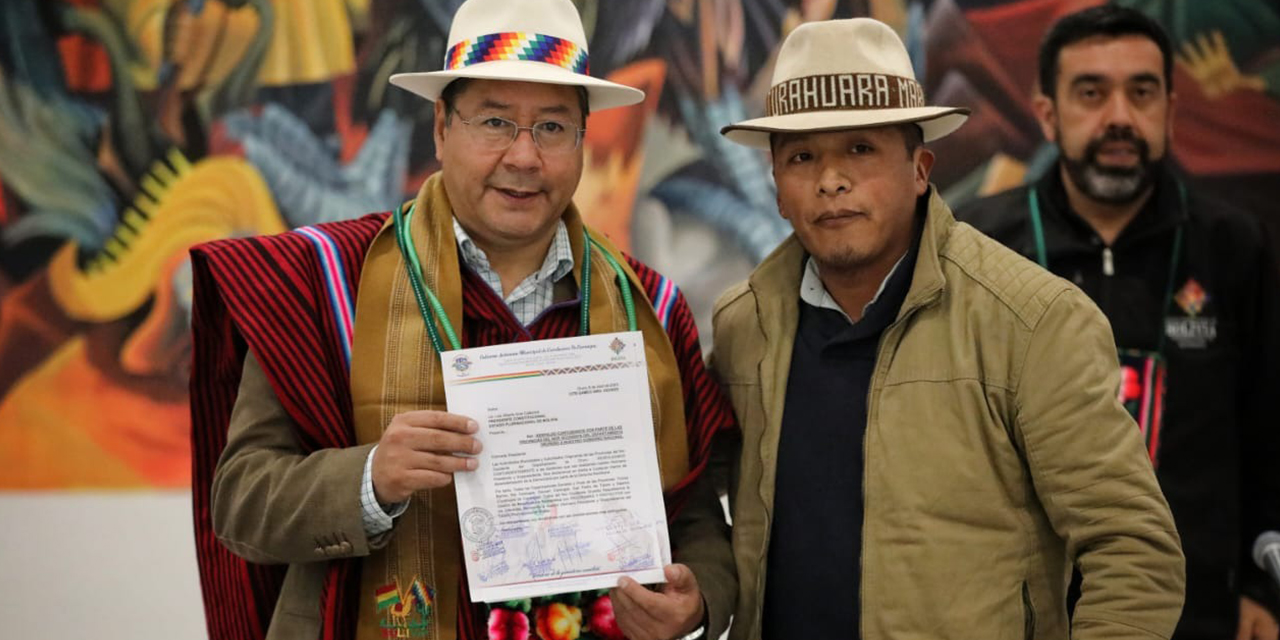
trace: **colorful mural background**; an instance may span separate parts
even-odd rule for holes
[[[0,489],[181,488],[189,483],[187,394],[190,292],[186,252],[192,244],[218,238],[265,233],[382,210],[411,195],[435,166],[429,104],[386,83],[393,72],[440,68],[450,17],[461,0],[6,0],[0,3]],[[941,157],[934,177],[953,203],[1017,184],[1053,161],[1030,113],[1036,44],[1055,17],[1098,1],[824,0],[577,0],[589,33],[593,73],[646,89],[645,103],[592,116],[586,141],[587,169],[576,200],[592,222],[680,283],[709,335],[709,309],[720,291],[747,273],[788,231],[776,213],[767,157],[721,139],[719,126],[760,113],[777,46],[785,34],[803,21],[870,14],[894,26],[908,43],[932,102],[973,107],[971,123],[934,147]],[[1259,212],[1274,231],[1280,224],[1280,81],[1280,3],[1269,0],[1116,0],[1145,11],[1165,24],[1178,42],[1176,159],[1198,183]]]

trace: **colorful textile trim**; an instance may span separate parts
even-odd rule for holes
[[[434,601],[434,589],[424,586],[419,577],[414,577],[407,590],[400,591],[398,581],[379,588],[375,591],[376,608],[379,613],[385,613],[379,624],[384,638],[426,638],[430,636],[432,609]]]
[[[490,604],[487,625],[487,640],[626,640],[617,624],[611,600],[606,589]]]
[[[305,236],[312,244],[317,251],[329,300],[337,326],[340,345],[342,346],[348,367],[350,366],[353,334],[354,301],[334,240],[327,234],[315,226],[297,228],[295,232]]]
[[[453,70],[485,62],[522,60],[547,63],[581,74],[588,74],[588,55],[586,49],[568,40],[546,35],[520,32],[508,32],[483,35],[473,39],[459,41],[446,52],[444,70]]]
[[[390,584],[379,589],[376,593],[376,607],[379,612],[387,608],[400,603],[399,591],[395,584]]]
[[[669,329],[669,323],[672,311],[679,293],[678,288],[672,280],[664,276],[660,280],[657,294],[653,299],[654,307],[658,318],[664,329]]]

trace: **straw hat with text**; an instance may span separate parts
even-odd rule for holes
[[[720,132],[735,143],[769,149],[771,133],[827,131],[915,122],[922,130],[925,143],[940,138],[956,130],[968,118],[968,109],[926,105],[922,86],[917,82],[906,48],[893,29],[869,17],[808,23],[797,27],[782,44],[778,54],[770,90],[767,96],[765,116],[725,126]]]

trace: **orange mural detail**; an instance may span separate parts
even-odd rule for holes
[[[77,337],[62,345],[11,389],[0,406],[0,486],[12,489],[87,488],[177,488],[190,485],[189,416],[185,398],[157,398],[143,390],[120,385],[118,379],[91,363],[87,338]]]
[[[574,199],[587,222],[607,235],[622,250],[630,250],[631,212],[634,206],[640,172],[644,164],[643,134],[647,120],[655,113],[665,76],[665,64],[657,60],[647,60],[630,65],[609,75],[607,80],[640,88],[647,92],[645,100],[629,107],[612,109],[592,114],[584,141],[584,172]]]

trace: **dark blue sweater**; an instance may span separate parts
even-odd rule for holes
[[[801,301],[778,450],[774,508],[763,608],[763,637],[767,640],[792,640],[855,639],[859,637],[861,541],[863,510],[863,449],[869,387],[881,334],[894,321],[910,286],[917,255],[916,242],[891,276],[883,291],[855,325],[837,311],[815,307]]]

